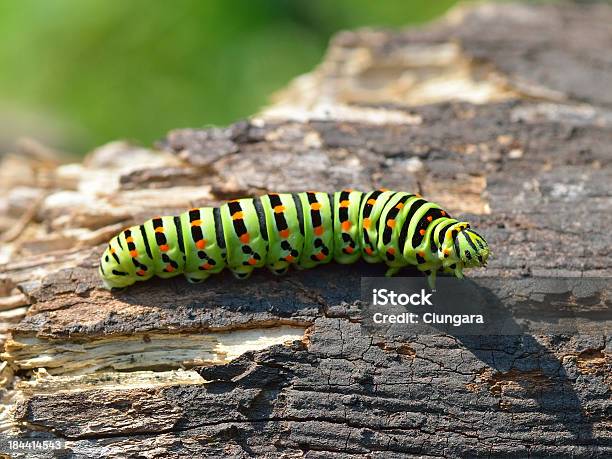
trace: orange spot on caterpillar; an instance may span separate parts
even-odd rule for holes
[[[350,201],[348,200],[344,200],[339,203],[339,204],[340,207],[344,208],[349,207]]]
[[[157,233],[163,233],[164,231],[163,227],[158,227],[153,230]]]
[[[129,236],[131,237],[127,237],[126,240],[127,243],[133,243],[134,241],[133,237]]]
[[[290,263],[294,261],[295,259],[292,255],[288,255],[284,258],[287,262],[291,262]]]
[[[388,247],[387,253],[393,255],[395,254],[395,249],[394,247],[390,247],[389,249]]]
[[[170,272],[170,273],[175,271],[174,267],[170,264],[166,265],[165,271]]]
[[[448,255],[450,254],[450,250],[448,249],[444,249],[443,252],[444,255]]]
[[[248,263],[251,265],[253,265],[257,264],[257,260],[256,259],[251,257],[251,258],[248,259]]]
[[[279,235],[284,238],[288,238],[288,237],[290,233],[288,229],[286,229],[279,232]]]
[[[313,203],[311,203],[310,208],[313,210],[320,210],[322,206],[321,207],[321,203],[317,202]]]
[[[202,222],[202,220],[198,219],[199,220],[195,220],[191,222],[191,225],[192,227],[197,226],[201,226]]]
[[[370,198],[372,199],[368,199],[367,204],[372,205],[374,205],[376,203],[376,199]]]
[[[418,251],[418,255],[423,258],[425,257],[425,253],[424,251],[420,251],[419,253]]]
[[[205,239],[201,239],[197,241],[196,244],[195,244],[198,249],[204,249],[206,246],[207,241]]]
[[[387,226],[392,227],[390,228],[394,228],[396,223],[395,219],[391,219],[387,220]]]
[[[351,227],[352,225],[351,221],[347,220],[343,222],[342,222],[341,226],[344,231],[348,231]]]
[[[404,203],[400,202],[395,206],[396,209],[400,209],[400,210],[404,207]]]
[[[275,213],[281,213],[285,211],[285,207],[282,205],[278,205],[273,208],[273,209]]]
[[[346,189],[342,190],[345,192],[349,192],[349,193],[353,191],[353,189]]]
[[[112,249],[111,247],[110,252],[112,254],[116,253],[116,251],[113,247]]]
[[[315,256],[317,259],[321,261],[322,260],[326,258],[326,255],[322,252],[320,252],[315,255]]]
[[[354,248],[350,246],[349,246],[345,248],[345,250],[348,254],[352,254],[354,252]]]
[[[371,247],[367,247],[364,249],[365,251],[368,255],[372,255],[373,251]]]
[[[208,270],[212,268],[214,266],[208,263],[206,263],[200,266],[204,269],[207,270]]]
[[[314,230],[315,235],[319,236],[323,234],[324,230],[323,226],[317,226],[319,227],[315,227]]]
[[[446,212],[443,210],[442,209],[441,214],[442,216],[446,216]]]
[[[422,195],[419,193],[415,193],[415,196],[419,198],[422,198]]]
[[[427,216],[427,221],[430,222],[434,219],[433,218],[432,216]]]
[[[383,192],[388,191],[390,190],[386,188],[379,188],[379,191]]]
[[[130,250],[130,256],[133,258],[138,256],[138,252],[136,250],[132,250],[131,252]]]
[[[236,211],[232,216],[232,220],[244,219],[243,218],[243,212],[241,211]]]
[[[240,241],[245,244],[247,244],[250,240],[250,235],[247,233],[245,233],[239,237]]]
[[[165,252],[169,250],[169,246],[165,244],[160,246],[159,245],[160,250],[164,252]]]
[[[425,236],[426,231],[423,229],[422,228],[419,232],[419,234],[423,236],[424,234]]]
[[[371,224],[371,222],[370,218],[364,218],[363,222],[363,226],[365,229],[369,229]]]
[[[139,270],[135,273],[140,276],[144,276],[145,275],[145,271],[141,270]]]

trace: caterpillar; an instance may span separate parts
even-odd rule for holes
[[[485,266],[489,255],[488,243],[465,222],[454,219],[438,205],[427,201],[419,195],[382,189],[368,192],[345,190],[333,193],[318,192],[272,193],[258,197],[232,200],[218,207],[195,208],[176,216],[155,217],[138,226],[130,227],[111,239],[100,260],[99,271],[106,288],[120,288],[158,276],[166,279],[183,273],[189,282],[200,282],[228,267],[238,279],[247,278],[255,268],[266,266],[275,274],[284,274],[291,265],[303,270],[333,261],[345,264],[352,263],[361,258],[370,263],[387,263],[387,276],[392,276],[405,266],[412,265],[427,275],[430,287],[435,288],[436,272],[451,273],[462,279],[464,268]]]

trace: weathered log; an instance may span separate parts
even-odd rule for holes
[[[63,453],[79,457],[280,456],[338,457],[473,456],[514,457],[609,457],[612,453],[611,385],[612,349],[608,333],[584,335],[457,336],[446,334],[389,338],[363,328],[358,286],[360,277],[382,275],[384,268],[372,265],[326,266],[277,278],[263,271],[240,283],[225,273],[195,287],[181,279],[153,280],[113,294],[102,289],[95,268],[105,240],[122,228],[161,213],[176,213],[193,206],[214,205],[227,198],[276,191],[390,188],[413,190],[470,219],[486,235],[494,253],[487,269],[470,275],[504,278],[500,303],[510,308],[519,296],[553,296],[572,303],[577,311],[606,301],[604,290],[583,296],[572,291],[540,291],[534,279],[549,277],[610,277],[612,99],[611,7],[607,5],[503,5],[476,6],[454,12],[447,20],[421,29],[345,32],[334,39],[324,63],[277,96],[277,102],[256,117],[223,128],[174,130],[152,150],[115,142],[92,152],[83,163],[58,166],[47,158],[12,156],[3,158],[0,226],[5,242],[0,248],[0,317],[3,340],[1,433],[4,438],[65,439]],[[57,452],[15,453],[15,457],[54,457]]]

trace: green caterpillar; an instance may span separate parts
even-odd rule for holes
[[[308,192],[289,194],[269,194],[258,197],[230,201],[217,208],[196,208],[177,216],[157,217],[123,231],[111,240],[100,261],[99,272],[107,288],[122,287],[157,276],[167,278],[183,273],[190,282],[199,282],[227,267],[239,278],[247,278],[255,268],[266,266],[275,274],[284,274],[292,264],[300,268],[311,268],[333,260],[344,264],[353,263],[361,257],[371,263],[385,262],[389,267],[386,275],[391,276],[404,266],[413,265],[428,275],[429,285],[434,289],[436,273],[440,271],[463,277],[462,269],[486,265],[489,249],[485,240],[470,228],[468,223],[455,220],[436,204],[427,201],[419,195],[385,190],[366,192],[345,190],[334,193]]]

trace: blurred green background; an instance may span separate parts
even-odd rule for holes
[[[24,0],[13,2],[0,0],[0,149],[5,152],[19,136],[29,136],[59,149],[81,154],[95,146],[113,139],[125,138],[149,144],[172,128],[227,123],[252,114],[269,101],[269,96],[299,74],[309,71],[321,60],[329,39],[338,30],[363,26],[400,26],[424,22],[440,15],[454,4],[455,0],[229,0],[154,2],[142,0]]]

